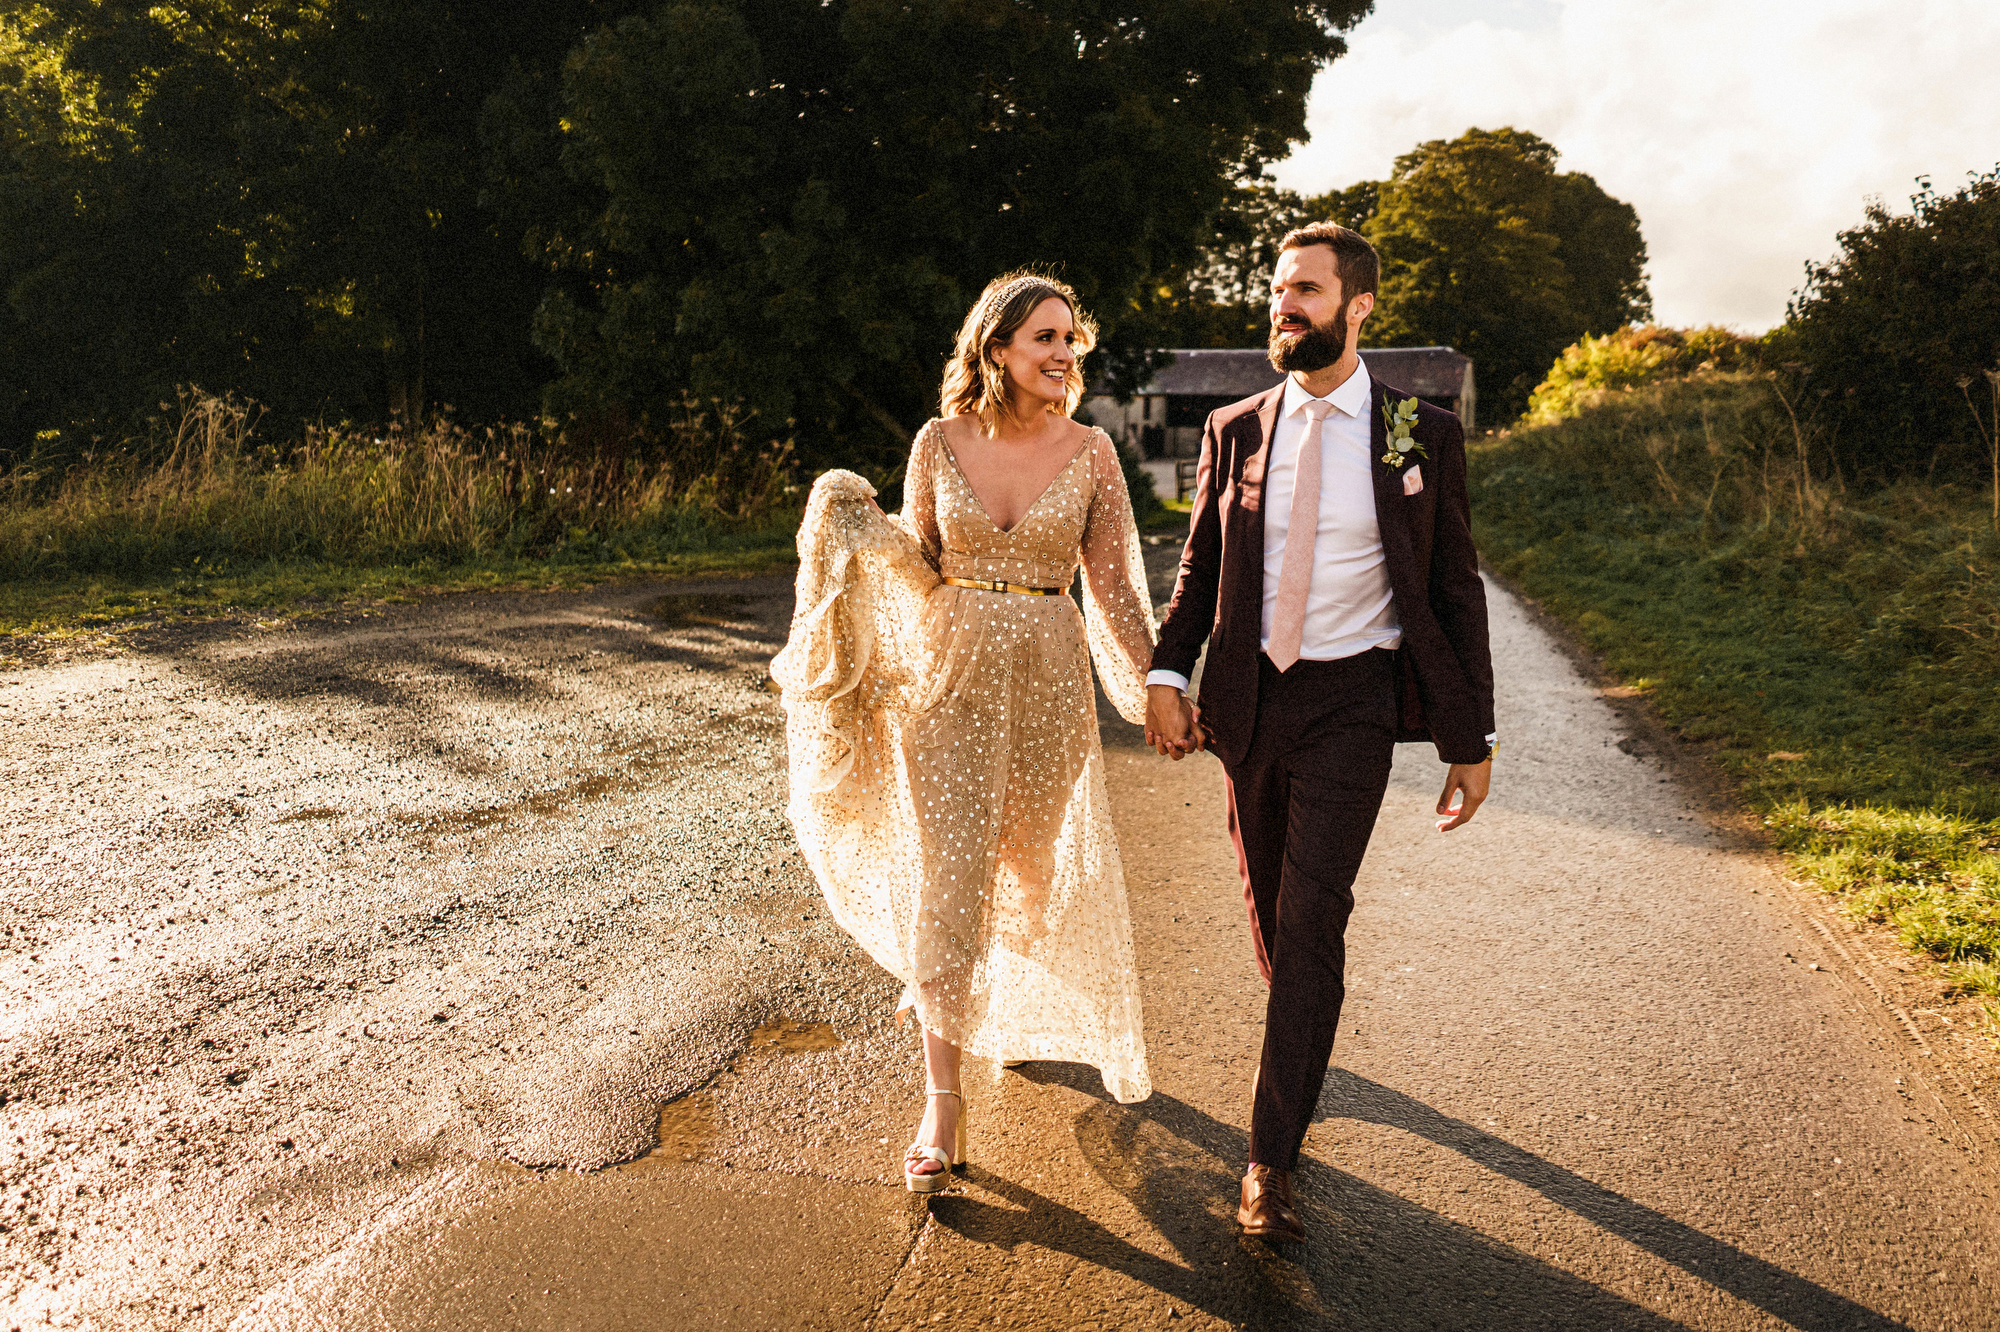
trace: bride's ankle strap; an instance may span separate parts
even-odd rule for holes
[[[961,1091],[954,1089],[944,1089],[931,1087],[927,1089],[926,1096],[945,1095],[952,1095],[959,1098],[962,1102],[963,1096]]]

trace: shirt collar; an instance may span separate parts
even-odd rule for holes
[[[1326,398],[1335,408],[1349,416],[1358,418],[1364,416],[1370,399],[1371,381],[1365,362],[1357,358],[1356,371]],[[1314,397],[1304,389],[1294,377],[1287,375],[1281,415],[1302,413],[1304,405]]]

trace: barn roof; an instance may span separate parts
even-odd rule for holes
[[[1155,374],[1139,392],[1150,395],[1244,398],[1276,386],[1282,376],[1272,368],[1262,349],[1189,349],[1172,351],[1173,362]],[[1423,347],[1415,348],[1365,348],[1359,352],[1373,377],[1416,394],[1434,397],[1455,397],[1462,391],[1468,358],[1449,347]]]

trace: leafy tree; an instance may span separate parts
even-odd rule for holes
[[[969,298],[992,274],[1029,261],[1059,265],[1098,311],[1112,363],[1140,367],[1145,293],[1190,271],[1233,190],[1303,137],[1305,95],[1369,0],[1146,0],[1110,7],[1097,0],[547,0],[178,0],[0,0],[0,452],[55,434],[74,447],[127,434],[181,382],[256,396],[285,416],[380,416],[450,403],[474,417],[546,407],[589,414],[608,432],[659,431],[685,393],[750,401],[768,424],[799,416],[810,440],[903,434],[924,416],[950,335]]]
[[[1381,253],[1383,267],[1378,312],[1366,328],[1370,340],[1381,345],[1448,344],[1475,358],[1484,401],[1495,401],[1504,420],[1522,412],[1530,391],[1562,349],[1586,334],[1604,334],[1649,317],[1650,298],[1644,274],[1646,252],[1635,210],[1605,193],[1589,175],[1556,172],[1557,149],[1533,134],[1511,129],[1470,131],[1453,141],[1429,141],[1397,159],[1392,176],[1378,185],[1375,207],[1360,227]]]
[[[1137,322],[1161,347],[1263,346],[1267,332],[1266,286],[1283,233],[1311,221],[1332,221],[1364,232],[1376,244],[1384,263],[1377,313],[1365,329],[1376,346],[1450,344],[1474,357],[1485,391],[1509,417],[1525,408],[1529,392],[1562,350],[1584,335],[1606,335],[1646,317],[1651,307],[1643,272],[1646,253],[1634,210],[1607,195],[1588,175],[1555,172],[1556,149],[1529,133],[1473,130],[1456,141],[1427,143],[1398,159],[1393,177],[1306,197],[1254,181],[1232,194],[1198,263],[1145,291]]]
[[[1128,320],[1127,331],[1158,348],[1244,348],[1265,346],[1268,334],[1268,285],[1284,234],[1310,222],[1329,220],[1358,229],[1373,213],[1379,184],[1370,181],[1309,198],[1259,179],[1242,183],[1225,201],[1212,228],[1213,236],[1192,265],[1147,286]]]
[[[1850,473],[1881,480],[1936,473],[1977,478],[1989,463],[1972,404],[1977,404],[1987,433],[1993,430],[1992,411],[1982,399],[1983,371],[2000,368],[2000,166],[1945,195],[1923,178],[1910,215],[1892,215],[1880,201],[1869,203],[1864,224],[1840,234],[1841,253],[1826,263],[1807,264],[1807,281],[1788,306],[1788,321],[1772,339],[1776,351],[1810,372],[1805,384],[1830,410],[1836,455]]]
[[[1303,199],[1301,205],[1304,216],[1310,221],[1329,221],[1359,231],[1377,211],[1382,182],[1362,181],[1348,187]]]
[[[1263,346],[1268,330],[1268,285],[1283,234],[1309,220],[1305,202],[1295,193],[1260,180],[1244,184],[1228,196],[1212,228],[1213,239],[1201,250],[1196,262],[1146,285],[1125,320],[1123,332],[1154,348],[1230,348]]]
[[[943,355],[969,301],[990,276],[1029,262],[1056,265],[1103,321],[1113,362],[1144,349],[1146,293],[1191,268],[1233,188],[1304,137],[1304,104],[1315,71],[1345,49],[1338,32],[1365,14],[1369,0],[1151,0],[1114,6],[1095,0],[833,0],[669,2],[593,31],[568,59],[549,115],[525,80],[497,99],[488,121],[499,190],[514,202],[532,254],[558,271],[558,283],[536,318],[536,340],[562,368],[552,401],[564,409],[623,410],[644,424],[684,393],[744,398],[769,421],[798,418],[807,443],[875,438],[887,457],[930,411]]]
[[[450,403],[479,415],[531,409],[548,367],[529,342],[528,323],[545,281],[483,205],[476,124],[487,96],[512,69],[550,67],[603,11],[586,0],[468,4],[460,0],[198,0],[166,7],[127,0],[0,0],[0,449],[48,432],[118,438],[184,381],[251,394],[285,414],[380,417],[391,407]]]

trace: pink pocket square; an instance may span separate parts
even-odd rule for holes
[[[1419,465],[1412,463],[1404,477],[1402,485],[1403,493],[1407,496],[1412,496],[1421,492],[1423,488],[1423,482]]]

